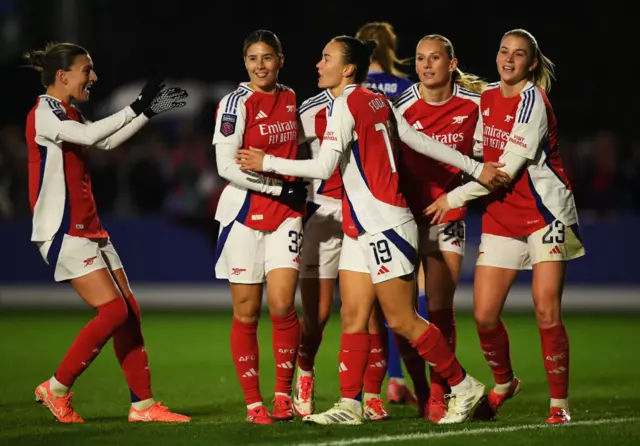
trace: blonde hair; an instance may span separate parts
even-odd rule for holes
[[[378,44],[371,57],[371,61],[379,63],[385,73],[404,78],[408,75],[398,69],[396,65],[404,65],[412,59],[399,59],[396,53],[397,49],[397,37],[391,24],[387,22],[371,22],[362,26],[357,32],[355,37],[363,41],[371,40],[375,40]]]
[[[479,77],[473,74],[464,72],[459,68],[457,68],[452,74],[453,82],[466,89],[475,93],[481,94],[487,85],[487,82],[483,80]],[[425,41],[437,41],[441,42],[449,58],[452,59],[456,58],[454,48],[452,42],[447,38],[438,34],[432,34],[424,37],[418,42],[418,46]]]
[[[532,82],[546,92],[550,92],[552,80],[555,80],[555,64],[542,53],[535,37],[529,32],[523,29],[515,29],[505,33],[502,39],[512,35],[524,38],[528,41],[532,49],[532,58],[538,60],[538,63],[532,73],[531,78]]]

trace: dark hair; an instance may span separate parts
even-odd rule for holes
[[[267,30],[256,30],[252,32],[245,38],[243,46],[243,57],[246,57],[248,49],[252,45],[256,43],[264,43],[269,46],[275,51],[278,56],[282,55],[282,45],[279,39],[276,34],[271,31]]]
[[[41,83],[46,88],[55,83],[56,75],[58,70],[68,71],[73,64],[77,56],[90,54],[86,49],[78,45],[71,43],[48,43],[44,49],[27,52],[23,56],[27,63],[27,67],[33,68],[41,73]]]
[[[355,83],[360,84],[366,80],[370,63],[371,57],[377,46],[377,42],[374,40],[368,40],[364,41],[351,36],[340,36],[333,39],[334,41],[342,44],[343,49],[342,53],[344,64],[355,64],[355,70],[354,79]]]

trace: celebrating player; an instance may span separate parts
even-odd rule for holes
[[[35,391],[36,399],[62,423],[80,423],[85,422],[72,408],[70,388],[99,353],[106,342],[112,337],[116,356],[123,370],[131,392],[132,405],[128,417],[129,421],[184,422],[190,421],[189,417],[173,413],[154,399],[151,390],[149,365],[140,323],[140,309],[130,287],[120,259],[98,217],[88,169],[88,149],[112,150],[127,140],[144,126],[153,116],[185,105],[186,92],[178,88],[162,89],[161,80],[150,81],[131,105],[104,119],[93,123],[87,122],[71,101],[84,102],[89,99],[90,89],[97,80],[93,61],[86,49],[71,43],[57,43],[26,54],[29,65],[41,73],[41,82],[46,89],[28,115],[26,123],[26,139],[28,148],[29,190],[33,226],[31,239],[38,247],[45,262],[53,268],[55,282],[68,282],[86,303],[97,310],[97,314],[79,333],[52,377],[38,386]]]
[[[229,279],[234,313],[231,334],[231,351],[248,410],[247,421],[258,424],[270,424],[274,420],[292,419],[291,390],[300,333],[300,326],[294,304],[300,258],[299,253],[302,240],[302,214],[307,192],[305,182],[292,182],[293,178],[279,175],[261,176],[240,171],[235,159],[238,148],[264,147],[268,153],[281,157],[295,159],[297,154],[296,93],[276,81],[284,60],[281,43],[275,34],[266,30],[257,30],[248,35],[244,42],[243,57],[250,81],[242,84],[219,103],[213,140],[219,175],[229,181],[221,196],[215,217],[221,224],[217,246],[216,277]],[[259,386],[259,354],[257,330],[265,278],[267,302],[273,325],[273,349],[276,365],[276,378],[274,408],[271,415],[264,405]]]
[[[311,185],[304,225],[304,248],[301,253],[300,285],[303,311],[295,391],[293,399],[294,409],[302,418],[315,412],[315,382],[314,371],[315,357],[323,337],[323,331],[331,312],[343,238],[341,201],[343,196],[343,187],[339,169],[337,168],[328,180],[314,180]],[[388,418],[388,413],[379,395],[385,373],[386,329],[379,323],[380,316],[379,312],[372,312],[373,322],[369,323],[370,352],[364,380],[364,415],[367,420],[379,421]],[[335,100],[329,88],[321,93],[303,102],[299,110],[302,138],[310,147],[312,157],[317,158],[327,123],[326,113]]]
[[[246,170],[286,173],[290,175],[323,179],[329,178],[339,163],[344,185],[343,212],[343,229],[345,233],[340,260],[340,287],[342,302],[342,333],[339,357],[341,400],[326,413],[304,417],[305,421],[323,424],[360,424],[363,420],[360,398],[370,346],[367,322],[377,296],[390,328],[410,341],[425,360],[433,364],[436,371],[446,378],[452,389],[447,415],[440,423],[459,423],[466,419],[482,398],[484,386],[465,373],[436,326],[419,317],[413,304],[415,288],[414,271],[417,243],[417,228],[412,215],[399,189],[395,155],[391,143],[396,132],[402,140],[420,152],[456,166],[486,184],[501,181],[507,175],[499,175],[495,164],[481,164],[415,131],[400,115],[396,115],[385,97],[359,85],[364,81],[374,42],[365,43],[348,35],[334,38],[324,49],[322,59],[318,66],[320,85],[330,89],[336,100],[332,103],[319,157],[309,160],[289,160],[265,154],[262,150],[254,148],[238,150],[238,163]],[[396,118],[398,122],[397,131],[391,123]]]
[[[519,270],[533,269],[532,292],[542,346],[542,354],[551,396],[549,424],[565,424],[571,420],[568,406],[569,340],[561,318],[561,298],[568,261],[584,255],[573,194],[562,165],[557,143],[557,123],[546,93],[550,89],[554,65],[542,53],[535,38],[526,30],[518,29],[508,32],[503,36],[496,60],[500,81],[490,85],[481,97],[484,160],[499,160],[505,164],[502,170],[515,180],[509,187],[489,194],[483,219],[482,235],[474,282],[474,312],[483,353],[494,375],[496,385],[488,396],[488,403],[493,411],[518,392],[520,384],[511,367],[509,338],[501,317],[502,308]],[[486,195],[490,192],[476,183],[468,183],[444,195],[426,209],[426,215],[433,215],[433,222],[439,222],[450,210],[459,208],[472,199]]]
[[[377,45],[373,52],[368,70],[367,78],[363,84],[366,88],[379,90],[389,97],[400,94],[413,85],[406,75],[396,67],[406,62],[397,57],[397,38],[392,25],[387,22],[371,22],[363,25],[358,31],[355,37],[363,41],[375,40]],[[391,403],[412,404],[416,402],[415,396],[405,384],[400,355],[392,336],[388,336],[388,340],[383,339],[385,327],[377,327],[377,322],[380,318],[375,315],[378,310],[374,310],[369,328],[372,341],[371,349],[387,360],[387,371],[388,375],[387,398]],[[384,378],[384,370],[379,370],[375,365],[377,361],[368,365],[367,371],[375,371],[379,373],[369,373],[365,379],[365,392],[369,391],[374,394],[379,394]],[[410,369],[410,373],[417,371],[418,375],[414,377],[414,385],[423,391],[428,389],[428,385],[419,374],[424,375],[424,370]],[[411,360],[407,350],[405,358],[423,368],[424,362],[417,356],[417,362]],[[419,308],[427,308],[423,301]],[[384,409],[382,405],[378,404],[376,406]],[[388,352],[383,348],[388,345]],[[426,312],[422,316],[427,317]],[[408,369],[413,366],[407,365]]]
[[[402,142],[398,166],[401,188],[419,227],[419,253],[423,274],[419,281],[424,283],[428,299],[429,321],[437,325],[454,352],[456,336],[453,303],[454,294],[460,274],[465,240],[464,236],[465,228],[464,223],[465,207],[448,213],[440,224],[431,226],[422,211],[444,192],[462,184],[460,170],[417,153]],[[482,127],[479,118],[480,93],[487,84],[473,75],[464,73],[459,69],[453,46],[449,39],[440,35],[429,35],[422,38],[417,44],[415,68],[420,81],[402,94],[394,97],[392,101],[396,108],[415,129],[442,142],[466,155],[471,155],[475,146],[481,150],[481,136],[477,135],[479,141],[474,142],[474,132]],[[431,395],[427,408],[420,409],[434,422],[438,422],[445,414],[446,406],[444,395],[448,393],[448,386],[440,376],[431,369]]]

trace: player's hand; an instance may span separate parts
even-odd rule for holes
[[[164,81],[163,76],[157,75],[147,81],[140,94],[133,103],[129,104],[131,108],[137,116],[144,112],[149,107],[156,96],[160,92],[164,86]]]
[[[188,92],[178,87],[172,87],[161,91],[154,97],[149,106],[145,109],[144,114],[150,119],[155,116],[173,109],[184,107],[187,103],[183,100],[188,97]]]
[[[478,181],[490,190],[493,190],[502,186],[508,186],[511,181],[511,179],[508,174],[498,169],[504,167],[504,163],[496,162],[485,162],[481,173],[478,179]]]
[[[447,194],[443,194],[430,205],[423,211],[425,216],[433,215],[431,222],[431,224],[437,224],[441,223],[444,217],[451,209],[448,202],[447,198]]]
[[[240,165],[240,170],[250,170],[256,172],[263,172],[263,162],[265,154],[263,150],[252,147],[248,149],[242,149],[238,150],[236,158],[237,159],[236,163]]]
[[[294,208],[301,208],[306,202],[308,191],[307,187],[309,183],[308,181],[294,181],[292,182],[284,181],[282,185],[282,190],[280,196],[281,201],[289,205]]]

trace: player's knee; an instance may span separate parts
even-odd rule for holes
[[[293,310],[294,306],[293,299],[273,299],[268,302],[269,313],[273,316],[279,317],[283,317],[289,314]]]
[[[414,331],[414,323],[418,317],[409,319],[396,314],[388,314],[386,318],[387,324],[388,329],[397,335],[407,339],[411,339]]]
[[[480,309],[474,310],[474,315],[476,326],[478,330],[491,330],[498,326],[500,322],[500,315],[485,311]]]
[[[243,323],[248,324],[252,324],[257,322],[259,318],[260,312],[260,302],[246,301],[241,303],[235,302],[233,310],[234,318]]]
[[[559,306],[554,305],[545,306],[537,307],[535,311],[538,325],[541,328],[549,328],[558,325],[561,321],[561,315]]]
[[[368,312],[357,305],[342,304],[341,312],[342,329],[344,333],[368,332]]]

